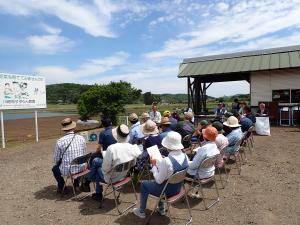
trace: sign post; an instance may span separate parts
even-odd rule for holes
[[[37,115],[38,117],[37,109],[43,108],[47,108],[46,101],[46,93],[45,78],[38,76],[21,75],[15,74],[8,74],[0,73],[0,100],[1,122],[2,144],[5,148],[4,129],[3,118],[3,114],[2,110],[15,109],[35,109],[35,131],[36,141],[39,142]]]
[[[1,111],[1,128],[2,142],[2,148],[5,148],[5,143],[4,128],[3,113],[3,111]]]

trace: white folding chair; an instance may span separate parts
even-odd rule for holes
[[[190,187],[189,192],[194,189],[198,187],[197,193],[198,191],[198,194],[200,190],[202,197],[204,205],[206,210],[213,206],[214,205],[218,202],[219,202],[219,192],[215,177],[215,174],[210,177],[201,179],[196,176],[195,178],[190,178],[186,177],[185,180],[189,183],[191,188]],[[217,198],[213,200],[213,202],[209,205],[207,206],[206,200],[204,195],[203,186],[212,182],[214,182]],[[198,170],[201,169],[213,167],[215,164],[219,155],[214,155],[216,156],[209,157],[202,161],[202,162],[198,168]]]
[[[101,181],[101,185],[105,185],[106,186],[103,197],[100,206],[101,209],[104,198],[104,197],[112,193],[113,193],[115,203],[118,213],[121,215],[136,205],[138,200],[134,185],[132,178],[132,173],[130,172],[131,168],[133,168],[135,164],[136,160],[132,160],[127,162],[114,166],[109,174],[110,178],[108,183],[102,183]],[[129,184],[127,183],[131,183],[134,193],[135,197],[135,201],[122,211],[119,209],[119,205],[118,200],[119,202],[120,192],[121,190],[124,185]],[[113,179],[119,175],[121,174],[125,174],[117,181],[113,181]],[[108,188],[112,188],[111,192],[107,193]],[[129,176],[126,175],[129,173]]]
[[[185,197],[185,201],[187,205],[188,209],[189,217],[187,222],[186,225],[191,223],[192,221],[192,216],[190,206],[188,201],[187,194],[183,181],[185,180],[186,174],[186,170],[182,170],[182,171],[177,172],[170,177],[167,181],[160,195],[160,196],[149,195],[149,197],[156,199],[156,204],[147,221],[147,224],[149,224],[152,216],[157,209],[158,205],[160,201],[165,201],[167,205],[167,210],[169,214],[170,220],[171,218],[170,209],[170,205],[178,201],[184,197]],[[182,187],[179,193],[173,196],[166,196],[165,191],[169,183],[170,184],[179,184],[177,183],[182,183]]]
[[[242,144],[242,143],[244,139],[244,137],[242,137],[234,146],[234,152],[232,152],[228,154],[226,154],[227,156],[226,161],[228,161],[232,158],[230,157],[234,157],[234,159],[236,166],[236,168],[238,171],[239,176],[241,173],[241,168],[243,159],[240,153],[240,149],[243,147]],[[231,172],[231,165],[230,163],[229,169]]]

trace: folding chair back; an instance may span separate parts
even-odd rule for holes
[[[92,153],[88,153],[88,154],[82,156],[76,157],[78,158],[73,159],[70,165],[78,165],[86,163],[89,163],[89,159],[91,158]]]
[[[217,159],[219,155],[220,154],[216,155],[215,155],[211,157],[209,157],[202,161],[202,162],[199,167],[199,169],[204,168],[209,168],[215,165]]]
[[[118,175],[123,174],[124,174],[124,178],[125,177],[131,168],[135,166],[136,160],[132,160],[127,162],[114,166],[111,171],[111,178],[113,178]]]
[[[187,171],[186,170],[182,170],[182,171],[177,172],[170,177],[167,182],[169,184],[175,184],[183,182],[186,176]]]

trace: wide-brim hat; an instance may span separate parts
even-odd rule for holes
[[[162,142],[162,146],[170,150],[174,151],[183,149],[184,147],[181,142],[181,135],[179,133],[172,131],[171,131],[167,133],[166,137],[163,138]]]
[[[141,125],[141,129],[143,134],[146,135],[157,134],[159,133],[156,123],[151,120],[147,120],[144,124]]]
[[[128,142],[128,138],[129,130],[128,126],[124,125],[126,124],[121,124],[121,125],[113,129],[112,128],[112,133],[113,137],[117,140],[117,142],[121,143]]]
[[[164,117],[161,119],[161,123],[159,124],[164,125],[170,125],[171,123],[169,117]]]
[[[149,113],[145,112],[143,114],[142,112],[141,118],[143,119],[150,118],[150,117]]]
[[[240,127],[241,126],[238,121],[238,120],[235,116],[231,116],[222,124],[229,127],[234,127],[232,128],[236,127]]]
[[[72,119],[70,118],[66,118],[62,120],[61,123],[62,127],[61,130],[64,131],[72,130],[72,129],[76,128],[76,122],[72,121]]]

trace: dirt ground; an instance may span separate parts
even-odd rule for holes
[[[203,210],[203,202],[199,199],[190,199],[193,217],[193,224],[224,224],[228,225],[245,224],[272,225],[276,224],[295,225],[300,224],[300,197],[299,193],[300,151],[300,128],[271,128],[271,137],[255,136],[255,150],[242,167],[242,174],[237,176],[237,172],[234,168],[230,172],[229,181],[225,189],[220,189],[220,202],[208,210]],[[18,225],[17,224],[31,225],[90,224],[120,224],[124,225],[143,224],[144,221],[136,217],[130,212],[120,217],[115,209],[112,196],[108,196],[101,210],[98,204],[88,197],[81,201],[71,200],[72,194],[62,198],[56,194],[55,182],[51,172],[53,147],[56,139],[48,139],[38,143],[22,144],[16,147],[0,151],[0,177],[1,181],[0,188],[0,224]],[[187,215],[184,203],[178,202],[171,210],[172,217],[177,217],[171,221],[168,217],[155,214],[151,224],[184,224],[183,220]],[[133,194],[128,191],[121,200],[134,200]],[[214,189],[208,188],[204,190],[208,197],[212,196]],[[95,149],[95,143],[91,143],[87,146],[91,152]],[[149,200],[148,209],[153,207],[154,200]],[[127,204],[123,203],[121,207]]]

